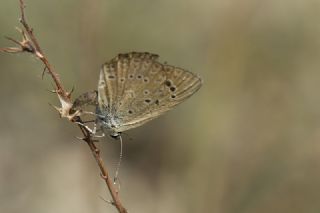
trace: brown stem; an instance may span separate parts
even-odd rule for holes
[[[36,51],[35,54],[45,65],[46,66],[49,73],[54,81],[56,86],[57,86],[57,93],[66,99],[69,99],[69,95],[64,88],[58,75],[53,69],[53,67],[52,67],[42,51],[38,41],[37,40],[37,39],[33,33],[33,30],[28,24],[25,17],[25,13],[24,10],[26,6],[25,5],[24,0],[19,0],[20,2],[20,9],[21,15],[20,22],[23,26],[28,36],[32,42]]]
[[[116,207],[119,212],[120,213],[127,213],[127,211],[123,205],[122,204],[117,191],[115,190],[113,181],[112,181],[104,164],[104,162],[100,154],[100,151],[98,147],[97,147],[92,139],[91,134],[84,126],[79,124],[80,125],[78,125],[82,132],[84,136],[83,140],[86,141],[98,165],[100,169],[102,179],[104,179],[112,198],[112,204]],[[83,123],[79,117],[77,117],[77,121],[81,123]]]
[[[112,204],[117,208],[120,213],[127,213],[127,210],[123,207],[117,192],[114,187],[114,184],[110,177],[102,159],[100,153],[100,151],[94,143],[95,142],[89,141],[91,142],[87,142],[95,158],[97,163],[99,166],[101,172],[101,176],[105,181],[106,185],[107,185],[111,195],[113,201]]]
[[[95,144],[90,131],[79,123],[83,123],[80,117],[75,114],[70,116],[70,112],[72,105],[71,98],[71,94],[65,90],[57,72],[55,72],[53,68],[44,54],[33,32],[33,30],[28,24],[25,17],[25,5],[24,0],[19,0],[20,4],[20,8],[21,16],[20,21],[24,28],[25,32],[21,31],[23,37],[23,41],[19,42],[10,38],[8,39],[12,41],[20,46],[19,48],[15,47],[4,48],[0,48],[0,51],[5,52],[11,53],[22,52],[28,52],[34,54],[37,58],[41,60],[45,66],[44,72],[47,71],[52,78],[57,88],[55,93],[57,93],[62,106],[61,111],[59,108],[60,115],[66,113],[66,117],[70,118],[69,121],[78,123],[78,126],[82,132],[84,137],[83,139],[88,145],[99,167],[101,174],[102,178],[104,179],[112,198],[112,203],[117,209],[119,213],[127,213],[127,211],[124,207],[121,202],[117,191],[115,190],[113,182],[109,176],[108,171],[100,154],[100,151]]]
[[[20,2],[20,8],[21,16],[20,21],[21,23],[24,27],[26,31],[30,37],[31,40],[34,44],[37,50],[41,53],[42,53],[42,51],[38,42],[37,41],[36,37],[33,34],[33,29],[28,26],[30,25],[28,25],[25,17],[25,13],[24,10],[26,6],[25,5],[24,0],[19,0]]]

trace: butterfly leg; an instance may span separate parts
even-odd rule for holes
[[[75,122],[75,123],[84,127],[92,136],[96,138],[100,138],[105,136],[105,135],[103,132],[101,135],[97,135],[97,131],[102,131],[101,128],[97,130],[96,122],[95,124],[94,122],[94,126],[93,129],[92,129],[86,125],[84,124],[89,122],[93,122],[95,121],[86,121],[84,122]]]
[[[102,130],[101,128],[97,129],[97,124],[95,121],[93,131],[92,133],[94,137],[99,138],[105,137],[105,135]],[[103,133],[100,135],[95,134],[99,131],[100,131]]]
[[[88,122],[74,122],[77,124],[83,127],[89,132],[91,133],[89,134],[94,134],[94,130],[91,129],[91,128],[84,124]]]

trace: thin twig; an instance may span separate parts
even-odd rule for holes
[[[25,0],[19,0],[20,2],[20,9],[21,15],[20,22],[23,26],[25,29],[27,33],[30,37],[31,40],[35,46],[37,50],[41,53],[42,53],[42,51],[38,42],[36,38],[33,34],[33,29],[28,26],[30,25],[28,25],[25,17],[25,13],[24,11],[26,7],[24,1]]]
[[[107,185],[111,195],[112,199],[112,204],[117,208],[120,213],[127,213],[127,211],[123,206],[118,195],[118,192],[115,190],[113,182],[108,173],[108,171],[105,166],[102,157],[101,157],[99,148],[96,146],[92,139],[91,134],[83,125],[78,124],[78,125],[82,132],[84,136],[83,140],[86,141],[100,169],[102,179],[104,179],[106,184]],[[77,122],[83,123],[80,118],[81,117],[77,117]]]
[[[33,32],[33,30],[28,24],[25,17],[25,13],[24,11],[26,6],[25,5],[24,0],[19,0],[20,4],[20,9],[21,15],[20,22],[23,26],[27,34],[35,48],[36,51],[35,54],[45,65],[46,66],[48,71],[55,83],[57,87],[57,93],[65,99],[70,99],[68,92],[65,91],[63,87],[60,79],[58,75],[53,69],[49,62],[43,53],[39,44]]]
[[[37,39],[33,32],[33,30],[28,24],[26,20],[25,13],[25,4],[24,0],[19,0],[20,4],[20,11],[21,15],[20,22],[23,26],[24,30],[19,31],[22,35],[23,39],[21,42],[11,38],[7,38],[19,46],[15,47],[0,48],[0,52],[14,53],[27,52],[34,54],[38,59],[42,61],[45,66],[43,73],[47,71],[52,78],[55,84],[56,88],[54,92],[57,93],[59,99],[61,104],[61,108],[55,107],[59,112],[61,117],[67,117],[72,123],[77,123],[84,137],[82,138],[88,145],[99,167],[101,174],[101,176],[104,180],[111,195],[112,199],[111,203],[116,207],[119,213],[127,213],[127,211],[124,207],[121,202],[117,191],[115,190],[114,185],[108,173],[108,171],[101,156],[100,151],[95,144],[90,131],[79,123],[83,123],[80,117],[78,112],[72,112],[72,105],[71,96],[72,91],[68,93],[64,88],[59,76],[55,71],[49,62],[47,58],[43,52]],[[70,114],[71,112],[74,114]]]

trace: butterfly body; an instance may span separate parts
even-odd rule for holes
[[[121,126],[121,122],[119,118],[115,115],[108,113],[104,112],[106,111],[101,111],[99,107],[97,105],[96,111],[97,117],[97,121],[100,126],[110,132],[110,135],[115,136],[116,136],[121,132],[119,128]]]

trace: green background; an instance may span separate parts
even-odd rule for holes
[[[121,188],[120,195],[125,206],[132,212],[164,212],[187,213],[201,212],[224,213],[301,213],[315,213],[320,212],[320,45],[320,4],[318,0],[301,1],[297,0],[270,1],[248,0],[241,1],[233,0],[174,0],[151,1],[143,0],[28,0],[26,15],[46,54],[67,88],[75,87],[75,96],[96,88],[100,65],[117,54],[132,51],[147,51],[160,54],[160,61],[188,69],[202,76],[204,84],[197,94],[169,113],[124,135],[124,158],[120,173]],[[42,64],[34,57],[26,54],[0,54],[0,212],[48,213],[65,212],[117,212],[114,208],[98,197],[110,198],[101,179],[96,165],[87,146],[74,137],[81,135],[77,127],[58,117],[57,113],[47,103],[58,104],[57,98],[46,90],[52,89],[50,76],[41,81]],[[18,0],[2,0],[0,10],[0,36],[20,37],[13,27],[19,26],[19,15]],[[109,169],[113,174],[119,155],[119,144],[110,138],[105,138],[99,144]],[[2,38],[0,42],[1,47],[11,46],[10,42]]]

